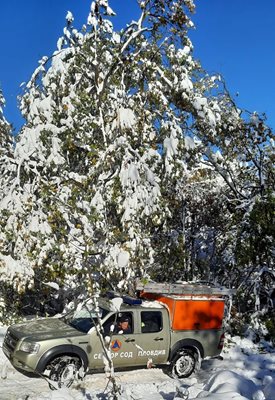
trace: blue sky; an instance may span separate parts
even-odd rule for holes
[[[266,112],[270,126],[275,127],[275,104],[274,100],[275,88],[275,0],[265,0],[261,2],[257,0],[196,0],[197,11],[193,18],[196,28],[190,35],[194,45],[196,58],[200,60],[204,68],[209,72],[220,73],[224,76],[230,91],[235,97],[238,105],[249,110]],[[5,116],[18,130],[23,121],[17,108],[17,97],[20,93],[20,84],[28,80],[36,67],[39,59],[45,55],[49,55],[55,50],[57,40],[62,34],[66,14],[69,9],[74,14],[76,27],[80,27],[86,20],[89,10],[91,0],[0,0],[0,85],[4,93],[6,100]],[[120,28],[128,21],[136,18],[137,14],[136,0],[110,0],[110,5],[117,12],[117,16],[114,20],[115,27]]]

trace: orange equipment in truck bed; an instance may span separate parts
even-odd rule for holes
[[[205,285],[185,284],[159,284],[153,282],[142,286],[141,297],[150,300],[155,300],[164,304],[169,308],[171,321],[171,328],[174,330],[198,330],[221,329],[223,321],[225,305],[225,297],[233,293],[230,290],[223,288],[210,287]],[[141,288],[139,284],[139,290]]]

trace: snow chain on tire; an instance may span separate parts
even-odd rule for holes
[[[78,357],[70,356],[60,356],[52,360],[47,366],[45,370],[50,389],[54,390],[59,389],[63,387],[70,387],[75,379],[82,375],[83,378],[84,374],[81,373],[81,368],[83,368],[83,365],[81,361]]]
[[[190,376],[196,369],[198,358],[198,356],[194,350],[188,349],[183,349],[178,351],[171,363],[169,370],[169,374],[174,378],[186,378]]]

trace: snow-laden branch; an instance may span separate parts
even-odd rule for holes
[[[142,25],[145,19],[147,14],[145,8],[142,12],[140,17],[138,21],[136,22],[132,22],[132,24],[128,27],[128,31],[133,25],[136,25],[137,27],[137,31],[134,31],[122,47],[120,53],[122,54],[133,40],[135,39],[141,34],[146,31],[148,31],[151,29],[147,28],[142,28]]]
[[[211,154],[209,150],[206,153],[207,159],[210,161],[203,160],[202,163],[206,165],[212,165],[219,174],[221,176],[232,191],[238,198],[247,199],[247,196],[244,195],[237,189],[233,179],[231,175],[230,179],[229,180],[230,170],[228,169],[226,170],[221,167]]]
[[[173,89],[174,85],[173,84],[165,75],[163,70],[158,66],[156,66],[156,70],[157,70],[160,76],[171,89]]]

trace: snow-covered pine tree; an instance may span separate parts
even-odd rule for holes
[[[14,141],[12,135],[12,127],[7,121],[4,115],[5,100],[0,89],[0,272],[1,270],[0,279],[1,283],[0,300],[0,320],[6,317],[8,313],[12,313],[14,311],[10,296],[10,289],[9,284],[14,283],[17,287],[20,283],[18,277],[24,274],[24,268],[13,256],[13,235],[8,233],[6,230],[7,225],[13,220],[13,215],[12,210],[6,207],[6,201],[11,198],[11,193],[13,192],[16,175],[16,164],[14,158]]]
[[[17,239],[25,233],[25,242],[15,239],[17,251],[28,261],[34,270],[38,281],[57,278],[62,280],[78,273],[81,279],[89,262],[107,271],[107,275],[126,279],[147,268],[154,261],[154,239],[157,229],[170,214],[165,192],[161,193],[161,185],[166,185],[177,167],[182,174],[183,161],[177,161],[177,151],[185,152],[183,141],[182,127],[188,119],[187,115],[180,116],[168,107],[167,97],[162,94],[161,78],[170,86],[170,79],[163,77],[159,64],[187,58],[184,80],[193,90],[187,68],[192,72],[193,64],[188,45],[183,52],[176,50],[175,45],[160,39],[163,25],[167,30],[168,19],[161,23],[164,12],[159,3],[152,9],[153,3],[141,3],[141,15],[139,20],[131,24],[121,33],[115,33],[111,23],[102,14],[113,14],[106,2],[92,2],[85,33],[79,33],[71,26],[73,18],[69,13],[67,17],[68,23],[64,38],[58,42],[59,48],[50,59],[52,65],[46,70],[46,59],[42,59],[39,67],[35,72],[22,99],[22,111],[27,121],[20,134],[16,149],[16,156],[18,164],[18,187],[26,196],[22,213],[18,216],[20,228]],[[167,2],[171,17],[182,18],[182,29],[186,21],[183,17],[182,5],[175,12]]]
[[[169,253],[171,231],[178,230],[177,215],[182,207],[184,186],[192,154],[195,164],[200,158],[200,140],[196,146],[194,136],[202,127],[214,137],[220,110],[215,99],[208,100],[204,94],[216,85],[213,79],[202,79],[199,65],[192,59],[192,45],[186,33],[192,24],[187,14],[195,7],[191,1],[140,1],[141,13],[139,20],[130,24],[120,33],[114,32],[112,24],[105,16],[113,13],[106,1],[94,1],[91,5],[85,32],[80,33],[73,28],[73,15],[68,13],[64,37],[58,41],[58,49],[50,59],[43,58],[27,86],[21,107],[26,123],[20,134],[16,149],[16,158],[18,165],[18,180],[13,198],[22,198],[21,210],[16,212],[16,226],[21,228],[14,232],[14,251],[35,270],[37,282],[57,278],[62,280],[79,273],[81,278],[88,264],[102,268],[111,276],[127,280],[150,267],[160,250],[161,238],[166,240]]]
[[[194,58],[188,30],[192,25],[189,14],[195,9],[192,0],[155,0],[139,1],[140,17],[120,32],[114,30],[110,17],[114,14],[106,0],[97,0],[92,2],[86,25],[80,33],[73,26],[73,15],[69,12],[63,37],[58,40],[58,48],[51,57],[42,59],[26,88],[20,107],[27,121],[19,136],[15,154],[17,173],[12,197],[5,198],[6,209],[11,210],[12,216],[4,231],[6,243],[12,238],[13,255],[24,265],[28,266],[27,280],[34,274],[36,289],[44,282],[54,280],[60,284],[72,282],[76,285],[88,282],[94,270],[101,271],[108,280],[121,287],[126,287],[137,274],[150,274],[159,279],[173,276],[172,259],[177,268],[174,278],[192,279],[213,277],[211,269],[223,271],[224,265],[233,268],[236,264],[236,239],[239,233],[234,223],[239,217],[239,203],[246,195],[244,186],[247,179],[255,178],[256,164],[252,160],[243,168],[242,147],[249,144],[247,131],[249,127],[227,92],[220,77],[207,75]],[[255,199],[251,190],[250,200]]]
[[[11,195],[6,197],[3,201],[6,210],[10,210],[12,216],[5,228],[6,242],[11,241],[13,249],[12,257],[26,267],[20,276],[20,286],[26,286],[29,282],[39,289],[41,297],[43,297],[44,282],[54,279],[57,275],[61,281],[66,275],[61,254],[66,253],[63,248],[66,243],[66,227],[64,223],[65,215],[61,217],[60,204],[62,208],[66,194],[66,184],[58,200],[56,193],[60,183],[69,179],[66,175],[66,170],[62,175],[62,167],[65,162],[64,156],[60,150],[60,139],[58,135],[64,131],[62,124],[62,118],[65,105],[61,100],[65,98],[62,72],[70,53],[70,47],[61,54],[57,51],[53,56],[52,65],[44,79],[50,83],[41,80],[45,71],[46,58],[42,59],[26,88],[28,93],[22,98],[22,114],[26,118],[26,122],[17,138],[17,143],[15,151],[15,159],[17,166],[17,172]],[[64,36],[69,36],[69,32],[65,30]],[[70,17],[69,13],[67,17],[69,26]]]
[[[237,129],[230,132],[231,137],[227,136],[227,145],[223,152],[224,156],[220,163],[220,167],[231,178],[231,184],[227,199],[234,217],[234,224],[231,231],[234,242],[234,262],[228,270],[234,268],[235,286],[239,288],[242,293],[240,305],[242,310],[247,310],[248,304],[251,310],[255,308],[266,308],[271,307],[268,297],[274,286],[275,267],[274,262],[274,241],[275,237],[274,222],[275,203],[274,198],[275,189],[274,168],[274,134],[266,123],[266,118],[255,113],[244,116]],[[271,281],[265,278],[268,274],[272,277]]]
[[[264,293],[262,305],[266,303],[267,294],[270,290],[270,282],[265,281],[262,271],[266,271],[270,276],[274,276],[274,263],[272,255],[274,251],[274,195],[274,134],[267,124],[265,116],[238,109],[226,89],[224,82],[220,80],[220,92],[225,93],[219,100],[220,114],[221,118],[216,127],[215,135],[209,134],[209,130],[204,128],[204,121],[195,127],[203,144],[203,164],[214,171],[223,180],[223,188],[221,194],[222,208],[226,210],[223,228],[222,241],[216,241],[217,247],[215,262],[215,269],[217,278],[227,285],[239,288],[238,292],[239,304],[242,310],[253,310],[260,296],[259,292]]]

